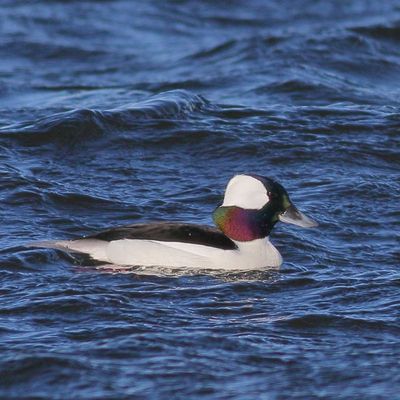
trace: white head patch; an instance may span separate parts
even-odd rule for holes
[[[222,206],[235,206],[247,209],[261,209],[270,201],[265,187],[259,180],[247,175],[235,175],[229,182],[226,189],[224,199]]]

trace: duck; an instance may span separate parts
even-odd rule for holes
[[[88,256],[93,260],[108,264],[123,266],[186,268],[222,270],[256,270],[270,268],[278,268],[282,263],[282,257],[269,238],[272,229],[279,221],[307,228],[316,227],[318,224],[297,209],[290,199],[284,187],[274,179],[254,174],[238,174],[231,178],[226,187],[222,203],[213,212],[214,227],[190,223],[174,222],[162,222],[140,223],[116,227],[77,239],[40,242],[34,246],[58,249],[70,253],[79,253]]]

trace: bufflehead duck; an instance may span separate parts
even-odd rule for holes
[[[98,261],[123,266],[160,266],[182,268],[245,270],[278,267],[282,264],[281,255],[269,240],[269,234],[276,223],[280,221],[306,227],[313,227],[318,225],[298,210],[290,200],[286,190],[277,182],[269,178],[256,175],[242,174],[233,177],[228,183],[222,204],[213,212],[213,218],[218,229],[201,225],[170,222],[163,222],[131,225],[113,228],[96,234],[73,240],[41,242],[35,246],[42,247],[55,248],[70,252],[83,253]]]

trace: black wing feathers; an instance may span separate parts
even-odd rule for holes
[[[141,224],[136,224],[118,227],[114,228],[92,235],[85,237],[88,238],[109,241],[124,239],[139,239],[172,242],[179,242],[209,246],[227,250],[233,250],[237,248],[234,242],[218,230],[212,227],[201,225],[180,223],[162,222],[157,223]]]

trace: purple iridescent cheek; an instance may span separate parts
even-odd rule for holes
[[[260,237],[260,230],[252,212],[248,210],[243,210],[243,209],[234,207],[228,209],[223,212],[218,212],[215,219],[218,226],[227,236],[234,240],[241,241],[250,241]]]

